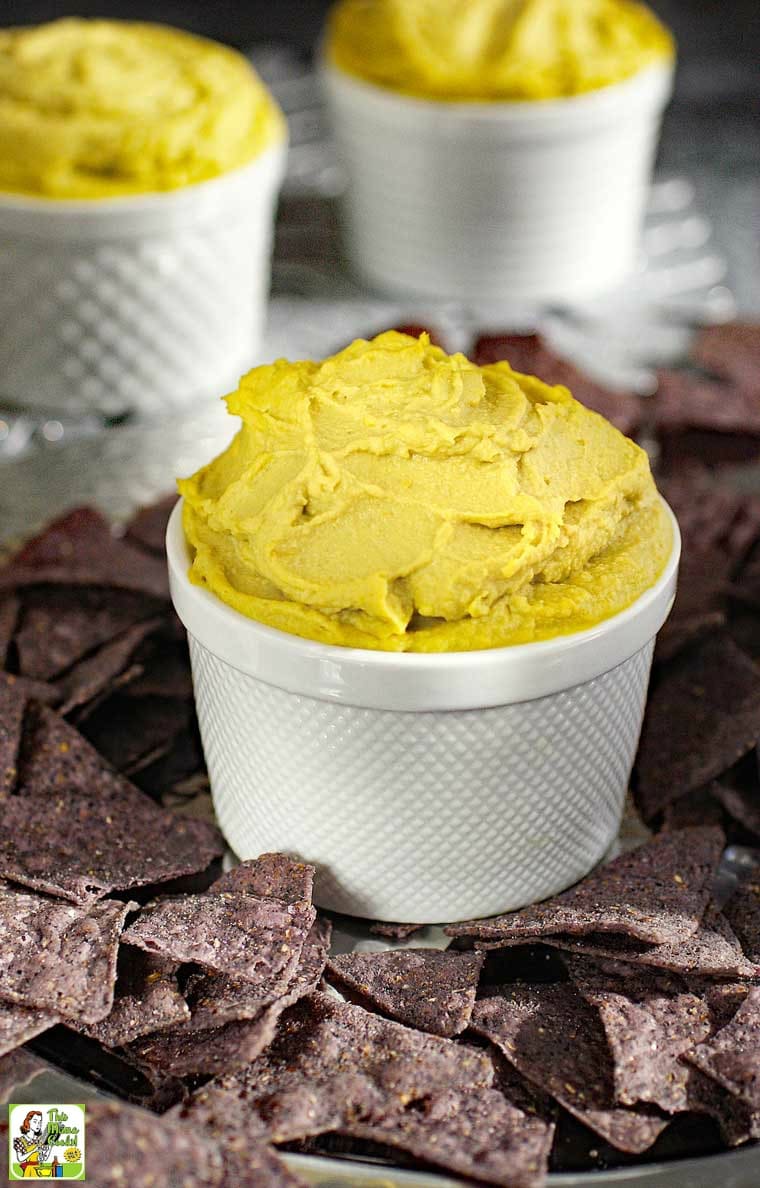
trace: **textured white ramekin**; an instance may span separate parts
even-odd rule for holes
[[[286,146],[278,143],[245,166],[205,182],[164,193],[83,201],[39,199],[0,193],[0,404],[73,416],[91,413],[110,416],[130,411],[153,417],[234,387],[240,375],[256,360],[268,299],[275,204],[285,165]]]
[[[330,65],[323,65],[323,83],[336,140],[349,182],[344,201],[345,242],[351,266],[378,290],[423,297],[474,300],[531,300],[579,298],[602,292],[620,282],[634,267],[663,109],[672,90],[673,67],[669,62],[648,68],[627,81],[575,97],[527,102],[455,103],[410,98],[359,80]]]
[[[448,654],[398,654],[328,646],[266,627],[239,614],[188,579],[189,554],[182,527],[181,501],[172,513],[167,536],[170,583],[175,608],[189,635],[197,709],[217,817],[230,846],[243,859],[270,850],[290,851],[317,865],[316,901],[326,908],[377,919],[437,922],[489,915],[550,896],[581,878],[600,860],[616,835],[641,726],[655,635],[669,613],[675,590],[681,538],[673,518],[674,551],[660,580],[626,611],[582,633],[528,645]]]

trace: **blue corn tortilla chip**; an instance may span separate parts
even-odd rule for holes
[[[155,1114],[119,1101],[87,1101],[86,1114],[88,1167],[95,1169],[98,1188],[121,1188],[127,1183],[133,1188],[177,1188],[191,1185],[195,1188],[224,1188],[223,1153],[180,1121],[168,1118],[157,1119]]]
[[[326,962],[331,930],[330,922],[317,920],[306,938],[296,970],[287,982],[276,979],[261,988],[220,975],[209,975],[189,981],[186,991],[192,1014],[189,1023],[156,1032],[129,1046],[128,1057],[150,1077],[154,1072],[180,1077],[211,1076],[232,1072],[250,1063],[267,1047],[274,1037],[279,1019],[285,1009],[317,988]]]
[[[710,786],[710,793],[732,819],[750,833],[760,839],[760,795],[753,789],[732,786],[727,783],[717,781]]]
[[[118,945],[126,915],[133,905],[107,900],[85,908],[0,883],[0,1001],[14,1003],[85,1023],[94,1023],[108,1015],[113,1003]]]
[[[142,642],[161,625],[161,619],[153,618],[134,625],[121,635],[101,646],[96,652],[77,663],[57,684],[62,696],[61,714],[66,715],[92,701],[114,686],[125,673],[135,653]]]
[[[121,789],[121,782],[105,760],[75,728],[48,707],[34,706],[27,715],[24,725],[23,745],[19,763],[18,788],[20,793],[55,793],[64,788],[88,792],[94,787],[116,792]]]
[[[181,1078],[204,1077],[233,1072],[251,1063],[272,1042],[281,1012],[276,1002],[263,1008],[255,1018],[242,1020],[203,1030],[180,1026],[153,1033],[129,1044],[126,1053],[128,1059],[148,1077],[155,1075]]]
[[[754,966],[756,970],[755,976],[760,976],[760,871],[740,885],[724,907],[724,914],[737,936],[748,959]]]
[[[155,885],[205,870],[223,851],[221,836],[212,824],[167,812],[126,781],[103,768],[98,757],[71,726],[47,711],[40,711],[42,747],[21,770],[19,795],[9,798],[4,807],[4,829],[0,835],[0,877],[80,903],[88,903],[113,891]]]
[[[58,1016],[33,1008],[26,1007],[18,1004],[0,1001],[0,1057],[14,1051],[22,1045],[58,1023]]]
[[[655,650],[654,661],[656,666],[666,663],[693,644],[716,632],[726,629],[726,615],[722,610],[690,611],[685,609],[671,616],[658,634]]]
[[[598,1012],[588,1004],[576,988],[568,983],[504,986],[499,993],[480,1000],[475,1006],[471,1026],[473,1031],[493,1042],[523,1076],[556,1099],[564,1108],[618,1149],[639,1154],[652,1146],[667,1125],[666,1120],[653,1114],[621,1108],[616,1104],[613,1062]]]
[[[711,885],[722,853],[724,837],[720,829],[707,827],[668,832],[598,868],[579,884],[549,900],[505,915],[447,926],[445,932],[455,937],[473,937],[478,948],[497,947],[520,940],[526,941],[559,934],[579,935],[606,933],[654,944],[675,944],[686,940],[696,932],[709,900]]]
[[[119,950],[114,1001],[110,1013],[97,1023],[80,1025],[77,1030],[108,1048],[122,1047],[159,1029],[177,1025],[190,1019],[190,1011],[177,983],[176,967],[160,958],[154,957],[128,945],[121,945]]]
[[[72,510],[50,524],[36,537],[26,543],[19,552],[0,568],[0,590],[16,590],[36,585],[100,586],[133,591],[166,601],[169,597],[166,567],[162,560],[115,536],[108,521],[92,507],[81,507]]]
[[[357,997],[361,1003],[407,1025],[436,1035],[453,1037],[466,1029],[472,1012],[484,955],[432,949],[403,949],[374,953],[349,953],[336,956],[328,963],[328,977]]]
[[[735,487],[716,480],[705,468],[692,466],[662,480],[660,489],[678,518],[682,539],[682,551],[676,600],[668,620],[658,635],[655,656],[656,666],[665,664],[700,639],[725,627],[729,593],[736,578],[736,571],[760,532],[760,516],[757,499],[741,494]],[[732,613],[732,632],[736,629]]]
[[[369,1122],[414,1110],[415,1104],[445,1091],[477,1091],[493,1087],[494,1067],[486,1053],[458,1042],[420,1033],[319,992],[306,997],[284,1012],[273,1042],[258,1059],[233,1075],[219,1077],[197,1092],[178,1112],[202,1129],[221,1134],[231,1128],[238,1133],[258,1133],[263,1122],[272,1141],[280,1143],[343,1130],[353,1121]]]
[[[126,932],[125,941],[178,962],[194,962],[213,972],[227,974],[258,985],[266,984],[275,976],[289,977],[297,965],[305,939],[315,919],[314,907],[302,901],[294,904],[226,890],[217,893],[213,888],[202,894],[160,900],[146,907]]]
[[[193,695],[192,677],[186,640],[175,640],[162,633],[150,641],[147,646],[139,650],[135,658],[141,672],[123,686],[124,695],[133,698],[158,697],[190,700]]]
[[[544,1185],[555,1126],[536,1117],[530,1117],[512,1103],[497,1089],[481,1089],[475,1092],[444,1091],[424,1099],[419,1109],[402,1113],[395,1111],[367,1122],[359,1118],[349,1120],[339,1132],[353,1138],[380,1142],[448,1172],[468,1177],[483,1183],[508,1184],[513,1188],[540,1188]]]
[[[239,894],[250,894],[258,897],[275,899],[287,904],[295,904],[301,901],[311,902],[312,898],[315,869],[312,865],[302,862],[280,853],[266,853],[257,858],[240,863],[219,877],[212,886],[212,890],[218,894],[229,892]]]
[[[18,760],[22,737],[24,718],[27,705],[32,698],[37,697],[49,687],[0,671],[0,800],[14,789],[18,775]],[[55,696],[55,692],[50,689],[50,695]]]
[[[126,1182],[133,1188],[305,1188],[304,1182],[291,1173],[269,1144],[263,1127],[255,1134],[249,1132],[244,1141],[228,1129],[220,1143],[208,1138],[174,1114],[157,1118],[155,1113],[116,1101],[86,1103],[88,1163],[97,1167],[97,1188],[122,1188]]]
[[[649,822],[673,800],[709,783],[755,747],[760,739],[760,670],[726,635],[708,635],[681,655],[665,670],[650,692],[636,765],[636,801],[644,819]]]
[[[169,753],[176,739],[193,725],[195,720],[193,706],[188,700],[156,696],[133,698],[120,691],[115,692],[100,703],[81,728],[99,753],[116,769],[126,775],[133,775]]]
[[[661,830],[670,831],[702,825],[712,825],[723,827],[725,815],[721,806],[712,794],[713,784],[706,788],[698,789],[668,804],[663,811]]]
[[[684,1056],[686,1060],[724,1088],[747,1104],[752,1112],[760,1118],[760,986],[750,987],[745,999],[727,1025],[710,1038],[697,1045]]]
[[[661,480],[658,486],[677,517],[682,538],[683,552],[689,566],[688,577],[692,580],[712,581],[709,570],[715,571],[722,582],[732,573],[745,556],[757,535],[756,501],[747,502],[748,497],[738,491],[736,487],[720,480],[707,468],[697,464],[685,467]],[[680,592],[680,597],[693,604],[695,595],[687,588]],[[704,564],[700,574],[699,561]]]
[[[658,386],[651,408],[656,429],[681,436],[692,429],[718,434],[737,434],[746,439],[748,448],[752,448],[750,439],[760,437],[760,402],[756,393],[734,383],[728,377],[718,381],[706,379],[686,370],[672,370],[664,369],[658,372]]]
[[[30,589],[24,592],[23,605],[19,628],[15,636],[20,673],[46,682],[57,678],[96,649],[122,634],[137,623],[155,616],[163,607],[164,603],[135,592],[96,587],[81,587],[49,586]]]
[[[690,991],[680,978],[608,962],[597,964],[586,959],[570,958],[567,963],[572,982],[591,1006],[598,1011],[613,1060],[614,1095],[617,1102],[628,1105],[647,1104],[657,1106],[669,1115],[690,1109],[688,1085],[690,1069],[678,1059],[711,1033],[710,1011],[700,995]]]
[[[306,937],[296,966],[291,975],[284,976],[282,972],[260,982],[248,982],[223,974],[194,974],[189,978],[185,991],[191,1014],[190,1028],[194,1030],[217,1028],[231,1022],[256,1019],[264,1008],[276,1002],[289,1005],[317,988],[327,963],[332,928],[328,920],[316,919]]]
[[[745,955],[739,940],[724,913],[714,905],[709,905],[696,932],[688,939],[656,946],[646,945],[628,939],[591,934],[582,937],[560,936],[542,938],[543,944],[574,954],[619,960],[633,966],[673,973],[712,978],[756,978],[760,971],[758,965]]]

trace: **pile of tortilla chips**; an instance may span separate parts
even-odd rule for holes
[[[210,812],[184,636],[168,601],[162,539],[172,499],[142,510],[120,535],[93,509],[75,509],[51,525],[0,568],[0,1081],[12,1086],[24,1043],[122,1099],[88,1106],[88,1150],[103,1185],[131,1182],[162,1188],[184,1181],[221,1188],[297,1184],[275,1149],[372,1157],[510,1188],[540,1187],[549,1171],[665,1158],[740,1145],[760,1136],[760,503],[701,466],[683,470],[662,484],[684,531],[684,563],[676,608],[658,643],[649,702],[634,778],[636,805],[655,836],[553,899],[500,917],[451,925],[449,949],[402,947],[418,926],[384,923],[370,930],[390,940],[330,956],[331,923],[312,906],[313,868],[284,855],[267,854],[222,873],[223,844]],[[514,364],[575,385],[570,368],[533,337],[508,342]],[[587,399],[630,428],[640,421],[635,397],[610,406],[611,394],[588,383]],[[728,842],[741,845],[746,876],[729,896],[716,874]],[[716,371],[730,365],[707,333],[698,348]],[[504,337],[479,341],[480,361],[500,357]],[[756,373],[745,363],[729,381],[746,392]],[[137,1169],[135,1150],[151,1158]]]

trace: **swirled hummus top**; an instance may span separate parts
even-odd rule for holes
[[[57,198],[95,198],[168,190],[205,180],[247,163],[271,144],[284,138],[284,118],[246,59],[231,48],[170,28],[154,24],[70,18],[35,27],[0,30],[0,190]]]
[[[230,412],[242,418],[242,427],[227,451],[178,486],[185,498],[184,525],[192,556],[191,578],[243,614],[285,631],[333,644],[402,651],[458,651],[534,641],[584,629],[627,607],[659,578],[672,545],[670,525],[652,479],[646,454],[605,420],[575,401],[567,390],[512,371],[507,362],[477,367],[460,354],[450,356],[427,340],[390,331],[369,342],[360,340],[323,363],[281,361],[250,371],[227,401]]]
[[[469,101],[546,99],[579,94],[622,81],[649,65],[673,57],[673,41],[668,31],[647,7],[632,0],[338,0],[330,19],[327,38],[328,59],[345,72],[394,91],[425,98]]]

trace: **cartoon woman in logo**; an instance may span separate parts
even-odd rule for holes
[[[44,1163],[48,1160],[50,1152],[50,1145],[47,1141],[47,1131],[43,1137],[42,1130],[43,1119],[40,1111],[31,1110],[26,1115],[20,1128],[21,1134],[14,1139],[13,1145],[20,1165],[23,1171],[24,1178],[47,1178],[50,1169],[46,1169],[42,1175],[38,1175],[39,1165]]]

